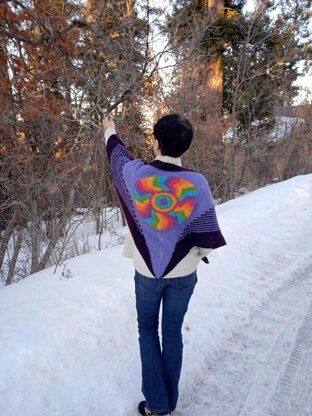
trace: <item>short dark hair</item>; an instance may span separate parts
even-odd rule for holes
[[[193,128],[191,123],[184,117],[177,114],[169,114],[159,119],[155,125],[153,131],[155,137],[158,141],[162,156],[163,155],[174,157],[179,157],[188,150],[191,144],[193,137]]]

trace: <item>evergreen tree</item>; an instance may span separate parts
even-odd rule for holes
[[[195,65],[200,67],[200,76],[197,82],[205,92],[204,93],[208,98],[209,102],[206,108],[201,108],[201,118],[212,120],[222,117],[223,111],[222,101],[223,99],[223,80],[224,76],[223,61],[223,57],[225,50],[229,46],[235,31],[235,22],[242,12],[243,0],[234,1],[226,0],[198,0],[184,1],[178,0],[175,4],[173,15],[169,23],[169,28],[173,36],[174,42],[181,45],[179,51],[187,57],[189,53],[194,56]],[[190,66],[189,61],[185,68],[183,68],[181,76],[187,79]],[[191,68],[191,74],[194,74]]]
[[[300,8],[296,0],[287,2],[287,9],[283,1],[275,3],[274,8],[269,2],[262,2],[251,15],[246,15],[237,22],[240,29],[239,36],[231,43],[231,48],[225,51],[224,58],[224,108],[232,118],[235,138],[251,142],[262,132],[266,133],[274,126],[273,109],[275,105],[291,105],[297,92],[294,82],[298,76],[298,63],[309,56],[309,48],[306,42],[308,35],[308,23],[311,12],[308,2],[300,2]]]
[[[171,97],[175,102],[174,106],[175,110],[187,114],[196,126],[196,144],[193,148],[194,158],[188,161],[192,167],[199,170],[208,177],[216,195],[221,195],[223,191],[220,186],[223,180],[224,170],[224,160],[225,156],[223,138],[224,129],[223,116],[224,74],[224,57],[226,49],[231,47],[231,42],[237,31],[235,22],[240,18],[244,1],[206,1],[193,0],[189,1],[176,1],[173,14],[168,24],[169,33],[176,48],[175,52],[178,62],[176,75],[180,82]]]
[[[279,0],[275,2],[259,1],[254,12],[247,15],[244,9],[244,1],[221,1],[177,0],[168,25],[169,33],[176,48],[175,55],[178,63],[175,75],[178,82],[171,98],[175,110],[188,114],[197,128],[196,135],[197,141],[193,166],[208,176],[217,195],[224,199],[228,193],[226,176],[230,177],[229,162],[233,166],[233,157],[228,156],[237,149],[237,145],[242,146],[249,159],[263,157],[265,149],[270,141],[270,131],[274,125],[273,109],[275,105],[291,104],[296,92],[294,82],[298,75],[298,63],[310,56],[308,21],[311,16],[311,1]]]
[[[175,4],[173,15],[169,23],[169,30],[175,42],[179,44],[179,53],[184,55],[188,62],[180,73],[181,85],[191,84],[199,92],[198,97],[204,96],[202,108],[198,108],[196,101],[191,104],[201,115],[202,120],[220,118],[224,115],[234,114],[240,130],[248,130],[253,122],[263,125],[272,112],[274,105],[291,104],[296,92],[294,82],[298,76],[298,62],[311,56],[310,34],[308,25],[312,14],[311,1],[287,0],[279,0],[275,2],[260,1],[253,14],[246,14],[243,9],[245,1],[203,1],[198,0],[186,1],[178,0]],[[192,65],[201,69],[196,77]],[[267,127],[273,124],[270,120]]]

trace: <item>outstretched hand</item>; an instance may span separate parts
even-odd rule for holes
[[[104,118],[102,122],[102,127],[104,131],[104,132],[109,128],[115,128],[115,124],[111,116],[108,116]]]

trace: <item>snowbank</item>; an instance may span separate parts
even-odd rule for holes
[[[0,416],[106,416],[110,415],[121,416],[134,414],[136,403],[140,398],[140,367],[137,339],[132,262],[121,256],[122,246],[69,259],[65,268],[59,268],[56,275],[51,268],[38,273],[13,286],[0,289]],[[181,383],[181,396],[185,403],[189,401],[197,388],[196,381],[202,370],[204,361],[212,361],[224,339],[262,303],[282,282],[286,270],[296,269],[311,253],[309,226],[311,230],[312,210],[312,175],[306,175],[266,187],[217,207],[219,222],[228,245],[211,253],[209,265],[201,264],[199,268],[199,279],[184,326],[185,361]]]

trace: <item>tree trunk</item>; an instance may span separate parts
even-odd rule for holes
[[[80,172],[73,184],[69,192],[67,202],[63,212],[60,218],[53,231],[53,233],[46,250],[40,262],[36,271],[43,270],[47,265],[53,252],[63,228],[70,217],[73,208],[76,191],[78,185],[81,181],[83,176],[87,170],[91,159],[92,153],[92,149],[94,145],[94,141],[90,143],[90,147]]]
[[[0,68],[0,93],[1,97],[0,104],[0,112],[5,111],[7,106],[12,103],[11,86],[9,78],[7,62],[7,53],[6,46],[3,40],[0,43],[0,59],[1,63]]]
[[[5,254],[11,235],[16,225],[16,221],[17,217],[16,212],[12,217],[5,230],[2,237],[0,247],[0,270],[1,270]]]
[[[211,13],[213,15],[222,15],[224,12],[224,0],[207,0],[207,6],[209,13]]]
[[[127,17],[132,17],[134,15],[135,11],[135,0],[126,0],[126,5]]]
[[[222,52],[217,44],[215,50],[211,51],[208,57],[208,61],[206,66],[207,82],[207,90],[209,107],[208,110],[208,119],[214,121],[221,118],[223,113],[223,75],[222,56]],[[217,19],[224,15],[224,0],[207,0],[208,13],[211,17],[213,23]]]
[[[38,216],[37,202],[35,199],[31,201],[31,217],[30,226],[31,248],[31,273],[35,273],[37,270],[38,265],[39,253],[38,229],[39,225]]]
[[[11,284],[13,283],[14,273],[15,268],[19,253],[22,245],[23,233],[23,229],[19,227],[18,232],[17,239],[15,244],[13,256],[12,257],[9,266],[8,276],[5,284],[6,286]]]
[[[39,271],[44,269],[47,265],[56,245],[58,240],[65,225],[67,221],[70,217],[74,203],[75,192],[76,190],[74,185],[70,190],[68,198],[67,204],[57,224],[53,231],[53,233],[46,250],[40,262],[35,271]]]
[[[208,106],[209,104],[208,113],[208,119],[212,119],[213,121],[218,120],[222,118],[223,108],[223,77],[222,58],[220,52],[216,52],[209,56],[207,64],[207,82]]]
[[[223,194],[224,158],[223,131],[223,85],[222,38],[216,40],[215,45],[212,46],[208,52],[208,57],[205,70],[207,90],[207,106],[206,110],[207,134],[209,138],[209,143],[212,153],[212,167],[214,174],[212,179],[218,189],[216,193],[219,197]],[[208,13],[212,26],[218,28],[219,24],[218,20],[224,16],[224,0],[207,0]]]

